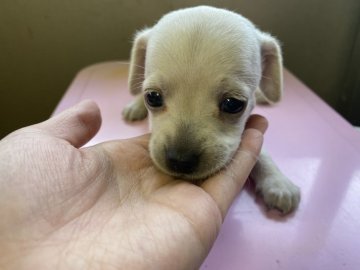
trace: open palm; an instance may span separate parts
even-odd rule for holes
[[[43,123],[19,130],[4,138],[0,144],[0,240],[0,268],[13,269],[197,269],[205,258],[216,238],[224,217],[234,198],[242,187],[254,164],[262,143],[262,133],[266,128],[266,121],[258,116],[252,118],[244,135],[241,146],[234,159],[228,167],[199,185],[194,184],[163,174],[153,166],[147,148],[149,135],[130,139],[109,142],[86,148],[78,148],[92,138],[99,128],[101,121],[99,110],[93,102],[85,102]]]

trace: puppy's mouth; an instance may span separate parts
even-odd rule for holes
[[[216,157],[202,151],[196,150],[190,148],[172,147],[164,147],[162,152],[153,153],[152,158],[154,162],[160,170],[167,174],[181,179],[188,180],[193,182],[197,182],[203,180],[207,178],[221,169],[225,164],[226,160],[221,153]]]
[[[152,133],[149,146],[151,158],[156,166],[163,172],[176,178],[181,179],[188,180],[195,183],[205,179],[219,171],[230,161],[233,154],[237,147],[236,142],[222,137],[220,141],[215,134],[208,134],[211,132],[199,133],[200,127],[193,125],[183,123],[177,127],[175,132],[170,135],[162,130],[156,133]]]
[[[185,175],[194,174],[198,169],[201,157],[201,153],[199,152],[182,148],[171,147],[165,149],[165,163],[168,170],[176,174]]]

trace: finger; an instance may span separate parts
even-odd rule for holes
[[[149,143],[150,137],[150,133],[149,133],[138,136],[122,140],[125,142],[129,144],[134,144],[143,147],[147,152],[148,150]]]
[[[260,132],[264,134],[268,127],[268,122],[266,118],[260,115],[256,114],[250,116],[246,124],[246,125],[245,129],[249,129],[251,128],[259,130]]]
[[[98,131],[101,125],[101,116],[99,108],[95,102],[88,100],[82,102],[43,122],[39,124],[32,126],[44,131],[45,131],[53,136],[60,138],[67,141],[71,144],[76,147],[80,147],[89,141]]]
[[[238,150],[229,165],[215,176],[210,178],[203,183],[202,186],[205,191],[209,193],[217,204],[224,218],[233,201],[245,183],[250,174],[250,173],[256,162],[263,142],[263,134],[267,127],[267,120],[261,116],[257,115],[249,118],[246,128],[243,134],[241,143]]]
[[[106,154],[113,162],[114,166],[121,170],[129,170],[129,167],[134,168],[140,169],[145,165],[149,166],[153,164],[149,156],[148,146],[150,137],[150,134],[145,134],[140,136],[132,138],[126,139],[117,140],[105,142],[88,148],[91,149],[99,149],[104,150]]]

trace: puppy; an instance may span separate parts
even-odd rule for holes
[[[159,169],[168,174],[193,181],[205,178],[217,172],[229,162],[238,148],[246,122],[257,101],[271,103],[279,102],[282,94],[282,58],[280,46],[274,37],[257,29],[250,21],[240,15],[230,11],[206,6],[178,10],[170,13],[161,18],[155,26],[141,31],[136,34],[131,54],[129,77],[129,87],[132,94],[137,95],[134,101],[123,109],[123,117],[129,121],[141,120],[149,114],[150,129],[152,133],[149,147],[152,160]],[[262,195],[267,206],[288,213],[297,207],[300,199],[300,190],[280,172],[269,156],[262,152],[250,176],[255,180],[256,190]]]

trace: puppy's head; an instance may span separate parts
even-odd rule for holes
[[[211,7],[196,7],[173,12],[166,15],[152,28],[141,31],[136,35],[131,57],[129,83],[131,92],[135,94],[143,92],[145,104],[149,112],[152,135],[150,142],[150,153],[155,164],[166,173],[176,176],[191,179],[199,179],[207,177],[222,168],[232,157],[239,145],[246,121],[256,102],[255,94],[261,101],[274,102],[280,100],[282,89],[282,61],[279,45],[273,37],[256,29],[251,22],[236,13]]]

